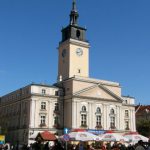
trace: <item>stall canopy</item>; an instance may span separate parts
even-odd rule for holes
[[[70,138],[70,141],[98,141],[101,139],[99,137],[91,133],[87,132],[71,132],[68,134]]]
[[[127,138],[122,136],[122,135],[115,133],[106,133],[101,135],[100,136],[100,140],[103,141],[122,141],[126,142],[129,141]]]
[[[129,139],[129,142],[134,143],[132,144],[138,143],[139,140],[142,140],[144,142],[148,142],[148,138],[144,136],[137,133],[138,132],[134,132],[132,133],[128,133],[124,134],[124,138],[125,137]]]
[[[57,139],[55,135],[52,133],[48,131],[44,131],[44,132],[39,133],[41,132],[39,132],[35,139],[37,142],[40,138],[41,141],[55,141]]]

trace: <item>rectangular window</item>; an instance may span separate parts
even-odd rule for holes
[[[46,116],[45,115],[41,115],[41,120],[40,121],[41,125],[45,125],[46,121]]]
[[[55,111],[59,111],[59,104],[57,103],[55,103]]]
[[[46,94],[46,90],[44,89],[42,89],[42,94]]]
[[[58,125],[59,121],[59,119],[57,115],[55,118],[54,116],[54,125]]]
[[[55,96],[58,96],[58,91],[55,91]]]
[[[96,116],[96,124],[97,126],[101,125],[101,116]]]
[[[46,102],[41,102],[41,110],[46,110]]]
[[[82,114],[81,117],[81,126],[83,126],[87,125],[87,116],[84,114]]]
[[[129,121],[125,121],[125,130],[129,130]]]
[[[125,117],[129,117],[129,111],[127,110],[125,110]]]
[[[110,127],[113,128],[115,127],[115,117],[110,117]]]

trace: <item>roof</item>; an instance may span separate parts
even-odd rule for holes
[[[149,111],[150,113],[150,105],[138,105],[135,107],[136,113],[138,113],[139,114],[145,112],[145,111]]]
[[[45,132],[38,133],[37,137],[36,138],[37,141],[40,137],[42,141],[55,141],[57,139],[55,135],[52,133],[48,131],[43,131]]]

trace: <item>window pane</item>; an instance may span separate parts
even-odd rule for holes
[[[46,102],[41,102],[41,109],[44,110],[46,109]]]
[[[55,111],[59,111],[59,104],[57,103],[55,103]]]

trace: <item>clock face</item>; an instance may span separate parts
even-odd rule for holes
[[[66,49],[63,49],[62,53],[62,57],[65,57],[67,52]]]
[[[76,54],[79,56],[82,56],[83,54],[83,50],[81,48],[77,48],[76,50]]]

